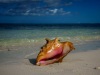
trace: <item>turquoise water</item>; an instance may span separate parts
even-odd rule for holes
[[[0,47],[14,46],[18,46],[27,45],[38,43],[38,44],[44,42],[45,40],[45,38],[49,38],[52,39],[56,37],[58,37],[60,40],[65,41],[70,41],[75,43],[76,44],[81,44],[83,42],[87,41],[91,41],[100,40],[100,29],[99,25],[97,28],[95,25],[89,26],[87,24],[88,27],[80,25],[71,25],[67,26],[61,25],[57,25],[47,26],[49,25],[41,26],[42,25],[38,26],[40,25],[36,26],[21,26],[23,25],[19,26],[15,26],[11,25],[13,26],[8,27],[10,26],[5,26],[0,29]]]

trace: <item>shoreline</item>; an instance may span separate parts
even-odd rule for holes
[[[25,43],[22,45],[16,45],[5,47],[0,46],[0,52],[3,51],[14,51],[21,50],[25,51],[28,50],[32,50],[32,48],[34,53],[35,49],[39,49],[37,50],[40,51],[40,49],[46,42],[44,39],[43,43],[35,42],[37,43],[27,43],[29,44]],[[100,40],[93,40],[91,41],[84,41],[79,43],[73,42],[74,45],[76,49],[77,50],[73,51],[73,53],[76,52],[82,52],[90,50],[95,50],[100,49]],[[25,48],[26,48],[26,49],[25,50]]]

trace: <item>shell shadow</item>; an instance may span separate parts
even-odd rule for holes
[[[29,59],[29,62],[34,65],[36,65],[36,59],[34,57],[33,59]]]

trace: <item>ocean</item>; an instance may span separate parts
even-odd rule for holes
[[[62,41],[70,41],[74,43],[75,44],[81,44],[87,41],[100,41],[100,24],[0,24],[0,49],[5,48],[19,46],[28,46],[34,44],[41,44],[45,42],[45,38],[49,38],[52,39],[56,37],[57,37]]]

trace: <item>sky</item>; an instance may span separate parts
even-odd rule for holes
[[[40,24],[43,23],[100,23],[100,0],[0,0],[0,23],[36,23],[34,24],[38,23]]]

